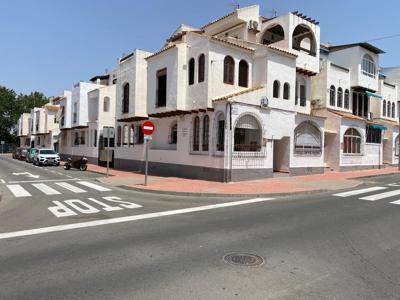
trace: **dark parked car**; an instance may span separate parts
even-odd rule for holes
[[[30,148],[28,151],[28,153],[27,153],[25,161],[29,163],[33,163],[33,160],[35,155],[38,150],[39,149],[34,148]]]
[[[20,148],[15,148],[14,150],[13,148],[12,157],[14,159],[19,159],[19,154]]]
[[[19,160],[25,160],[27,156],[28,152],[28,149],[26,148],[21,148],[19,155]]]

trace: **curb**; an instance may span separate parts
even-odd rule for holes
[[[130,186],[122,185],[117,187],[127,190],[130,190],[143,193],[163,195],[182,196],[202,197],[217,198],[231,197],[242,198],[246,198],[250,197],[254,198],[269,197],[280,197],[298,195],[310,195],[319,193],[323,193],[332,191],[333,190],[323,189],[297,192],[287,193],[267,193],[245,194],[236,194],[214,193],[203,193],[168,191],[146,189]]]
[[[354,179],[361,179],[378,178],[383,176],[387,176],[400,175],[400,172],[396,172],[392,173],[383,174],[375,175],[370,175],[358,177],[351,178]]]

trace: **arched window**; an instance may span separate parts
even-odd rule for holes
[[[315,56],[316,54],[316,43],[314,35],[311,29],[307,26],[303,24],[301,24],[297,26],[293,32],[292,45],[293,49],[303,52],[304,52],[310,55]]]
[[[135,135],[134,129],[134,126],[133,124],[128,128],[130,128],[129,131],[129,143],[130,147],[132,145],[133,147],[134,143],[134,139]]]
[[[279,98],[280,96],[280,82],[277,80],[275,80],[273,84],[273,97],[275,98]]]
[[[396,103],[392,102],[392,116],[390,117],[395,118],[395,113],[396,107],[395,109],[395,104]]]
[[[262,132],[261,127],[258,121],[254,116],[250,115],[244,115],[240,117],[236,124],[234,132],[234,151],[239,152],[260,152],[261,148]]]
[[[337,106],[341,108],[343,107],[343,91],[341,87],[338,88],[337,102]]]
[[[121,145],[122,137],[122,133],[121,126],[118,126],[117,133],[117,146],[120,147]]]
[[[386,116],[387,106],[386,100],[383,100],[382,115],[383,116],[385,117]]]
[[[188,74],[189,78],[188,79],[189,85],[193,85],[194,84],[195,76],[195,59],[193,58],[192,57],[189,61],[188,66],[189,64],[188,70],[189,68]]]
[[[350,108],[349,104],[350,106],[350,93],[348,89],[345,90],[344,103],[344,107],[345,109],[349,109]]]
[[[205,55],[203,54],[201,54],[198,59],[198,82],[204,82],[205,78]]]
[[[123,139],[123,144],[124,146],[129,144],[129,129],[127,125],[125,125],[124,124],[122,133]]]
[[[369,54],[365,54],[363,57],[362,64],[362,73],[366,75],[375,78],[376,74],[376,68],[375,63],[373,59]]]
[[[400,144],[400,136],[399,134],[395,140],[395,156],[398,157],[399,157],[400,150],[399,146],[400,146],[399,142]]]
[[[387,117],[390,118],[391,116],[391,103],[389,100],[387,103]]]
[[[209,151],[209,126],[210,120],[208,115],[205,115],[203,119],[202,144],[202,151]]]
[[[130,88],[129,83],[126,83],[123,87],[123,94],[122,109],[122,113],[128,113],[129,111],[129,96]]]
[[[304,78],[302,77],[297,77],[296,79],[295,98],[295,105],[301,104],[300,105],[300,106],[305,107],[307,104],[307,93],[306,82]]]
[[[336,105],[335,101],[336,103],[336,91],[335,86],[331,85],[330,90],[330,106],[334,106]]]
[[[284,40],[284,36],[285,36],[283,27],[280,25],[276,25],[267,29],[264,33],[262,37],[261,43],[265,45],[268,45]]]
[[[239,78],[238,83],[239,81],[239,86],[244,87],[248,87],[248,76],[249,68],[248,64],[245,60],[241,60],[239,64]]]
[[[197,116],[196,116],[193,123],[193,141],[192,150],[195,151],[199,151],[200,145],[200,118]]]
[[[230,56],[226,56],[224,60],[224,83],[233,85],[234,83],[234,74],[235,64],[234,59]]]
[[[177,143],[177,136],[178,130],[177,121],[175,121],[171,124],[170,128],[169,143],[170,144],[176,145]]]
[[[103,106],[103,112],[109,112],[110,110],[110,97],[104,97]]]
[[[294,133],[295,139],[295,153],[303,155],[316,155],[321,154],[322,150],[322,137],[321,132],[318,127],[313,124],[312,122],[306,121],[297,126]]]
[[[288,100],[289,100],[290,96],[290,87],[289,83],[286,82],[284,85],[283,94],[283,99]]]
[[[350,128],[345,132],[344,136],[343,151],[343,153],[348,154],[361,154],[361,136],[359,132],[355,129],[354,128]]]
[[[215,126],[216,128],[216,150],[219,151],[224,151],[225,139],[225,119],[223,114],[221,112],[217,117]]]

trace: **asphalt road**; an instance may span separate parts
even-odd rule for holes
[[[40,168],[6,158],[0,158],[0,192],[3,196],[0,207],[0,299],[400,299],[400,206],[396,201],[400,199],[400,178],[391,176],[369,179],[364,186],[347,191],[272,199],[226,199],[147,195],[103,185],[93,180],[100,175],[75,171],[66,172],[59,168]],[[254,267],[230,265],[222,257],[233,252],[253,253],[265,259],[264,265]],[[12,191],[10,185],[20,185]],[[27,172],[31,174],[12,175]]]

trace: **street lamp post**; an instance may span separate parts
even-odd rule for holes
[[[398,121],[399,125],[398,130],[398,137],[397,135],[396,140],[398,139],[399,140],[398,145],[398,150],[397,148],[398,154],[398,169],[400,172],[400,106],[399,104],[397,105],[398,109]]]

